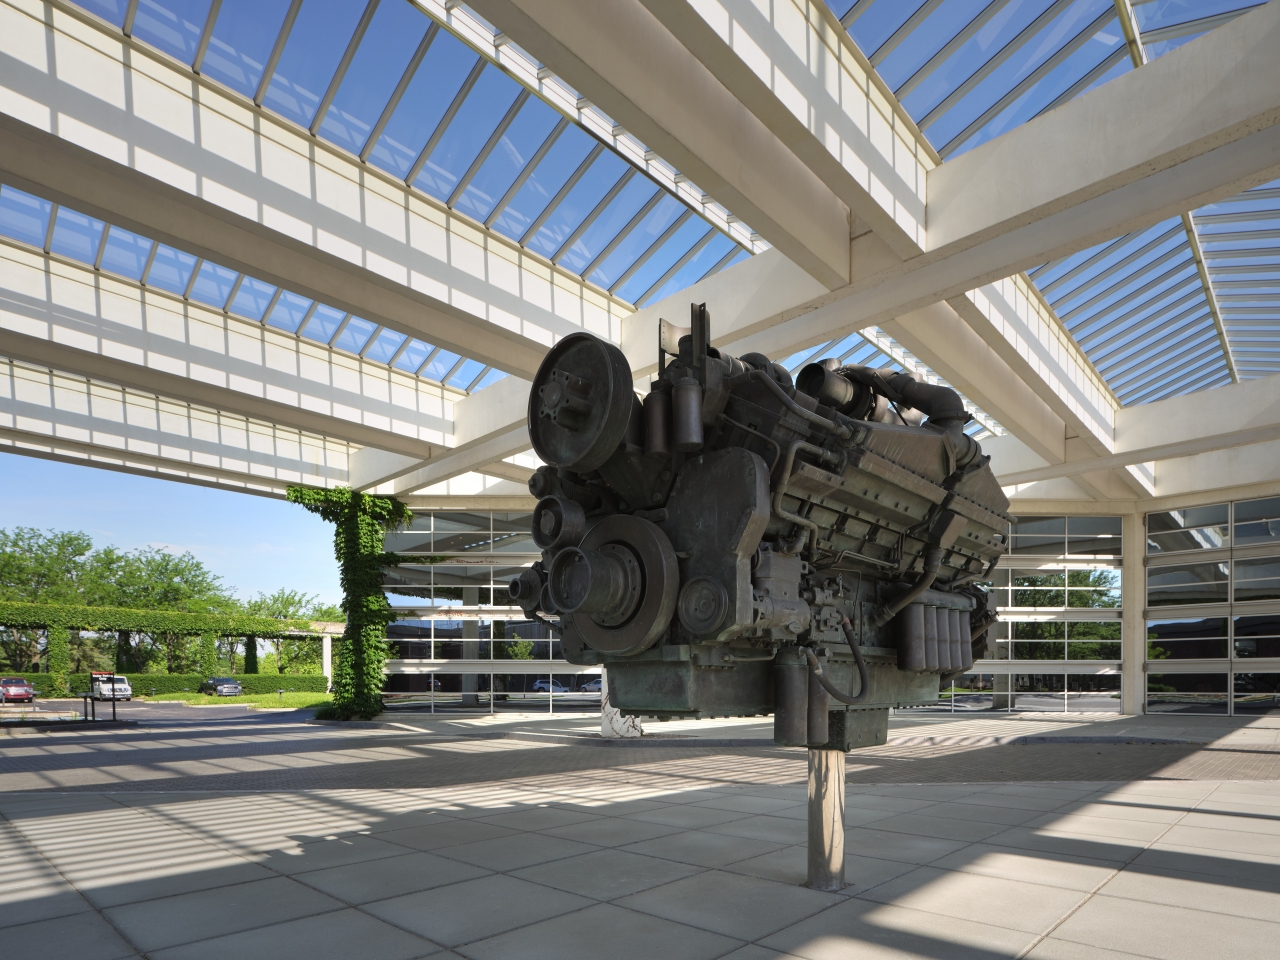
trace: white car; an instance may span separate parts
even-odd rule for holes
[[[542,692],[565,693],[570,692],[558,681],[554,680],[538,679],[533,682],[531,689],[534,692]]]
[[[600,678],[595,678],[584,683],[579,687],[580,692],[589,693],[600,693],[602,689],[602,682]]]
[[[91,689],[91,698],[99,701],[108,700],[121,700],[132,701],[132,691],[130,683],[126,678],[117,676],[113,678],[105,677],[101,678],[95,677],[92,682]]]

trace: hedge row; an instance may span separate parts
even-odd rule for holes
[[[58,604],[40,604],[0,601],[0,626],[35,629],[62,627],[96,631],[129,631],[150,634],[164,633],[193,636],[208,634],[239,637],[252,636],[268,638],[303,635],[320,636],[314,625],[310,620],[285,620],[236,614],[225,615]]]
[[[295,674],[234,675],[246,694],[266,694],[278,691],[322,693],[328,690],[328,678],[318,674],[299,675]],[[158,694],[180,693],[184,691],[195,692],[206,678],[199,674],[148,674],[118,674],[128,679],[135,695],[146,696],[153,690]],[[23,677],[31,683],[39,696],[50,696],[53,675],[45,673],[5,673],[6,677]],[[70,674],[70,688],[73,695],[88,693],[90,684],[89,673]]]

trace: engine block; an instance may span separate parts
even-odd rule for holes
[[[630,367],[619,348],[585,333],[568,335],[549,351],[531,387],[527,420],[534,449],[544,463],[529,482],[537,499],[531,530],[542,559],[510,583],[510,594],[527,614],[558,626],[566,659],[577,664],[606,664],[610,701],[626,714],[670,718],[774,715],[775,742],[845,750],[886,740],[888,708],[936,702],[940,686],[969,668],[995,615],[981,586],[1006,548],[1009,505],[977,442],[964,432],[971,418],[955,392],[889,368],[874,369],[826,360],[805,366],[795,378],[760,353],[731,358],[710,345],[706,305],[693,305],[688,329],[660,323],[659,373],[643,401],[634,393]]]

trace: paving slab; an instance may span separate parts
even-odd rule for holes
[[[611,900],[702,873],[701,867],[615,849],[603,849],[589,853],[513,871],[512,876],[599,900]]]

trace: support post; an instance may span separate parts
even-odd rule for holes
[[[812,748],[808,751],[808,888],[825,891],[838,891],[844,887],[845,794],[845,756],[843,751]]]
[[[322,672],[327,681],[327,692],[332,689],[332,638],[329,634],[322,635]]]
[[[1144,516],[1140,511],[1123,516],[1122,537],[1122,576],[1121,713],[1127,715],[1138,715],[1144,713],[1146,679],[1144,669],[1146,657],[1147,635],[1145,618],[1146,594],[1146,573],[1144,563],[1146,545]]]

